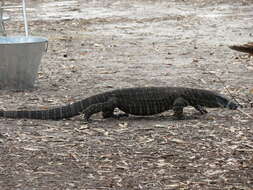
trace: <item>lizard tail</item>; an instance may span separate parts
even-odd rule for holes
[[[57,120],[61,119],[68,118],[78,115],[82,112],[89,106],[100,102],[104,102],[104,99],[105,101],[107,97],[104,93],[99,95],[92,96],[90,97],[64,106],[43,110],[34,110],[30,111],[26,110],[10,111],[4,111],[0,110],[0,117],[13,118],[22,118],[32,119],[53,120]]]
[[[65,118],[69,118],[74,116],[79,115],[82,110],[83,106],[84,106],[82,101],[78,101],[78,102],[60,107],[53,108],[45,110],[36,110],[30,111],[26,110],[12,111],[0,111],[0,117],[13,118],[20,118],[35,119],[50,120],[48,119],[57,120]]]

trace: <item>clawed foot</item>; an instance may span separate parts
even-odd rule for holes
[[[207,114],[208,113],[207,110],[204,109],[199,111],[201,115]]]
[[[129,114],[124,113],[120,113],[118,114],[114,114],[112,117],[116,119],[119,119],[123,117],[129,117]]]
[[[183,114],[174,114],[173,117],[175,120],[182,120],[186,119],[186,116]]]
[[[85,119],[83,122],[83,124],[87,124],[92,123],[92,120],[91,119],[87,120]]]
[[[93,121],[89,118],[91,117],[89,117],[84,114],[83,116],[84,122],[85,123],[91,123]]]
[[[205,114],[209,112],[201,106],[200,105],[196,105],[198,106],[194,106],[196,107],[194,108],[200,112],[200,114],[204,115]]]
[[[194,119],[198,119],[205,118],[208,114],[207,115],[208,112],[203,113],[199,112],[195,112],[197,113],[193,113],[192,116]]]

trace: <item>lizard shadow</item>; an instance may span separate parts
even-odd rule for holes
[[[144,116],[140,116],[130,115],[127,117],[122,117],[117,119],[113,118],[106,118],[110,120],[127,121],[168,121],[172,122],[181,121],[189,121],[193,120],[204,119],[203,115],[202,115],[198,113],[193,113],[195,114],[186,114],[181,118],[179,119],[172,115],[167,114],[165,115],[160,115]]]
[[[110,122],[119,121],[125,122],[130,121],[149,121],[160,122],[158,121],[165,122],[174,122],[187,121],[202,120],[206,120],[208,114],[204,114],[204,115],[197,112],[193,113],[184,113],[183,117],[179,119],[174,116],[173,115],[168,113],[152,115],[150,116],[138,116],[129,114],[128,116],[115,117],[103,118],[102,115],[98,115],[94,117],[94,118],[87,122],[88,123],[106,122],[106,121]],[[81,117],[77,120],[83,121],[83,118]]]

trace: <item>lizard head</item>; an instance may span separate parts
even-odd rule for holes
[[[216,97],[216,105],[217,103],[219,107],[227,108],[230,109],[234,110],[238,108],[239,106],[239,104],[232,100],[231,100],[224,96],[220,95],[219,95],[217,96]]]

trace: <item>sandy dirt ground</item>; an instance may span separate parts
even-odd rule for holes
[[[18,91],[0,90],[0,108],[4,110],[45,108],[69,103],[105,91],[125,87],[150,86],[181,86],[216,90],[230,97],[229,91],[240,103],[249,107],[242,109],[244,113],[223,109],[209,109],[207,115],[179,121],[173,120],[171,111],[149,117],[132,117],[119,119],[103,119],[98,113],[92,117],[93,123],[85,124],[80,115],[69,120],[51,121],[0,118],[0,189],[6,190],[19,189],[72,189],[95,190],[99,189],[126,190],[140,189],[157,190],[172,189],[253,190],[253,129],[252,110],[249,106],[253,99],[253,59],[242,53],[231,50],[227,46],[253,41],[253,1],[217,0],[124,0],[70,0],[66,1],[36,0],[28,2],[29,27],[32,35],[47,37],[49,41],[48,51],[43,58],[34,90]],[[17,11],[10,10],[11,19],[6,26],[9,35],[16,35],[23,31],[22,19]],[[196,115],[196,111],[190,107],[185,110],[187,116]]]

